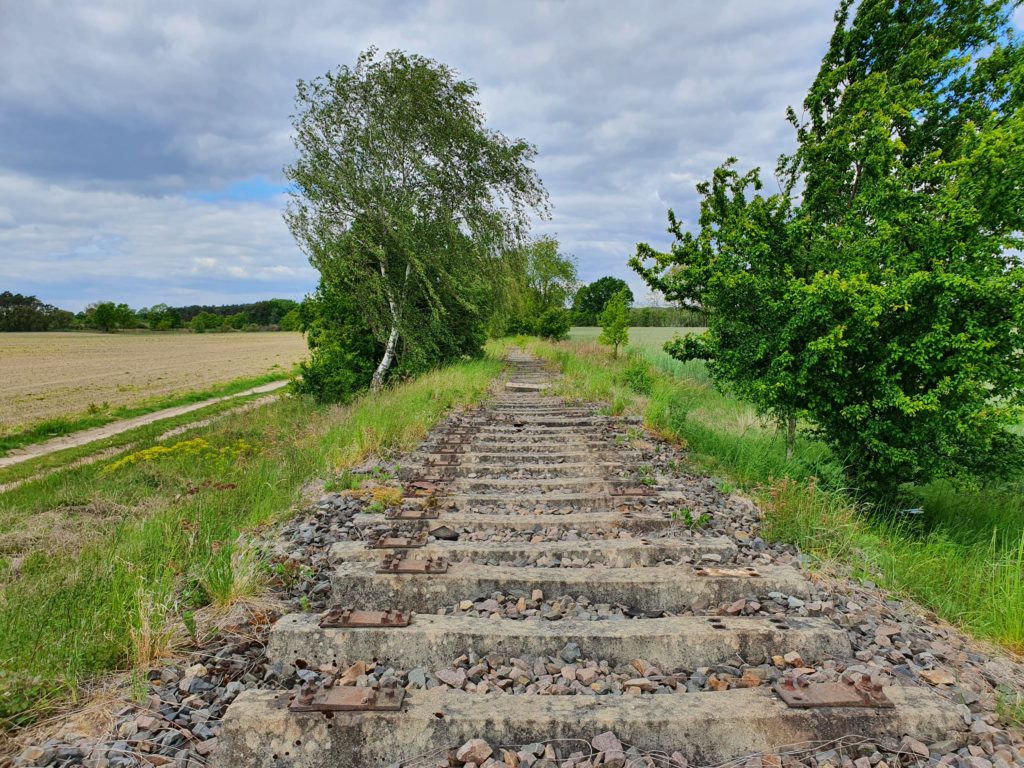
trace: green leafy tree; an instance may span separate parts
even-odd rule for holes
[[[302,315],[299,307],[297,306],[281,317],[279,324],[282,331],[298,331],[303,330],[302,321]]]
[[[45,331],[71,327],[74,319],[74,314],[42,302],[37,297],[4,291],[0,295],[0,332],[25,331]]]
[[[298,307],[298,303],[288,299],[272,299],[258,302],[251,305],[232,308],[238,310],[229,314],[245,313],[247,321],[243,325],[250,323],[261,326],[279,325],[284,316]]]
[[[544,312],[540,317],[537,326],[537,334],[542,337],[554,341],[560,341],[568,338],[571,325],[570,313],[562,307],[552,307]]]
[[[525,275],[527,289],[529,293],[530,311],[539,316],[552,309],[564,309],[574,291],[577,273],[575,261],[572,257],[560,253],[558,241],[554,237],[546,236],[535,240],[526,247],[527,255]]]
[[[602,329],[599,339],[600,343],[613,347],[613,356],[617,358],[619,347],[628,343],[629,313],[630,300],[631,296],[627,288],[616,293],[608,300],[598,319]]]
[[[381,349],[350,295],[321,282],[316,293],[305,300],[298,308],[299,324],[306,333],[310,351],[310,358],[300,364],[301,377],[292,382],[296,391],[309,394],[322,402],[346,402],[369,386]]]
[[[204,333],[208,331],[222,328],[225,323],[225,317],[208,311],[202,311],[191,320],[189,324],[192,330],[198,333]]]
[[[542,317],[552,310],[564,309],[575,289],[577,272],[574,258],[559,251],[558,241],[554,237],[546,236],[534,240],[522,247],[514,249],[505,255],[506,273],[505,286],[498,298],[499,305],[494,324],[497,330],[497,335],[518,333],[537,334]]]
[[[161,331],[174,329],[182,326],[181,318],[177,311],[172,309],[165,304],[156,304],[145,313],[145,321],[151,330],[157,330]]]
[[[433,350],[454,348],[444,340],[423,336],[424,329],[456,330],[454,316],[483,327],[491,308],[474,302],[490,297],[484,283],[502,284],[505,270],[500,257],[524,238],[531,210],[546,211],[546,194],[531,164],[537,150],[524,140],[508,138],[486,127],[474,84],[460,79],[451,68],[426,58],[393,50],[379,58],[373,48],[361,54],[354,68],[345,66],[312,81],[298,83],[298,111],[293,121],[298,158],[285,172],[295,189],[285,218],[293,234],[334,294],[350,297],[383,349],[370,384],[379,389],[401,346],[405,354],[431,355]],[[481,337],[475,332],[459,336],[464,341]]]
[[[628,299],[630,306],[634,301],[633,294],[626,282],[622,279],[610,276],[605,276],[587,285],[583,286],[576,292],[572,308],[574,321],[577,325],[586,326],[594,326],[598,324],[598,316],[612,297],[623,290],[627,292]]]
[[[123,303],[117,304],[113,302],[100,302],[86,307],[85,316],[85,325],[107,333],[111,333],[120,328],[133,327],[136,321],[135,314],[128,305]]]
[[[250,322],[248,314],[244,312],[239,312],[225,317],[222,326],[236,330],[243,330]]]
[[[676,353],[709,356],[722,382],[755,399],[760,410],[803,413],[843,459],[860,487],[885,498],[902,484],[944,476],[964,481],[1021,470],[1024,445],[1008,428],[1021,419],[1024,378],[1019,337],[1024,314],[1024,274],[1018,254],[1024,229],[1024,133],[1022,52],[1009,20],[1012,3],[975,0],[892,2],[842,2],[831,44],[805,102],[803,121],[790,111],[799,142],[796,153],[779,161],[784,195],[747,197],[758,185],[757,172],[740,177],[727,165],[705,189],[699,233],[680,232],[670,256],[640,246],[634,263],[676,291],[676,298],[704,298],[710,313],[708,338],[676,345]],[[747,311],[763,313],[762,333],[755,344],[757,320],[742,318]]]
[[[812,272],[814,267],[806,262],[798,227],[792,224],[793,214],[788,196],[780,195],[764,198],[755,193],[762,187],[756,170],[742,176],[734,170],[732,159],[716,170],[711,181],[699,184],[700,206],[699,231],[695,234],[685,231],[673,212],[669,211],[669,231],[675,239],[669,254],[659,253],[642,243],[630,263],[648,283],[671,300],[694,303],[707,309],[708,332],[680,337],[665,345],[666,352],[681,360],[704,359],[717,386],[751,402],[759,413],[776,419],[786,434],[787,454],[792,455],[796,425],[802,399],[793,361],[802,353],[801,338],[790,322],[792,311],[787,293],[793,274]]]

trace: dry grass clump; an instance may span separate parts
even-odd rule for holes
[[[156,592],[141,584],[137,589],[135,601],[135,622],[129,629],[129,636],[132,644],[134,665],[140,669],[149,669],[156,661],[174,656],[174,651],[183,641],[182,627],[172,620],[174,606],[172,597],[165,589]]]

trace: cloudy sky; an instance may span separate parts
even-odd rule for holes
[[[557,235],[565,250],[577,256],[584,281],[610,273],[630,280],[639,299],[645,289],[624,264],[639,240],[666,247],[665,212],[670,205],[690,223],[696,214],[694,185],[730,154],[768,169],[793,140],[783,110],[802,101],[831,33],[832,0],[632,0],[546,0],[515,2],[484,0],[250,2],[225,0],[0,1],[0,289],[33,294],[75,311],[96,300],[124,301],[136,307],[154,304],[233,303],[275,296],[299,298],[315,286],[316,275],[293,242],[280,216],[285,200],[281,169],[293,158],[289,123],[296,79],[310,79],[354,58],[367,46],[404,49],[441,60],[478,84],[489,125],[509,135],[525,137],[539,147],[538,169],[551,195],[554,215],[535,230]]]

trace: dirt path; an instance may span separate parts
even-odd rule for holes
[[[0,483],[0,494],[11,491],[27,483],[36,481],[56,472],[88,465],[104,460],[120,453],[131,451],[137,447],[137,443],[128,443],[105,449],[82,457],[72,462],[49,468],[23,478],[6,483]],[[261,406],[273,401],[276,396],[272,394],[262,397],[253,399],[234,407],[219,412],[214,416],[184,423],[165,431],[156,438],[156,442],[161,442],[195,428],[206,426],[223,417]]]
[[[116,421],[100,427],[84,430],[12,451],[0,458],[0,468],[12,466],[29,460],[117,435],[136,428],[199,410],[214,404],[255,394],[269,393],[280,389],[288,384],[287,380],[273,382],[230,395],[208,399],[187,405],[164,409],[133,418]]]

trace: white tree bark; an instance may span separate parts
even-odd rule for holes
[[[394,359],[399,336],[400,314],[402,309],[390,290],[386,288],[392,323],[384,354],[371,379],[371,388],[372,392],[378,392],[383,388],[384,378]],[[402,288],[402,298],[404,299],[405,290],[411,271],[411,264],[407,263]],[[380,273],[386,284],[387,272],[383,260],[380,264]]]
[[[379,392],[383,386],[384,377],[393,360],[399,334],[399,330],[397,324],[392,326],[386,346],[385,352],[373,375],[371,382],[371,390],[375,392]]]

